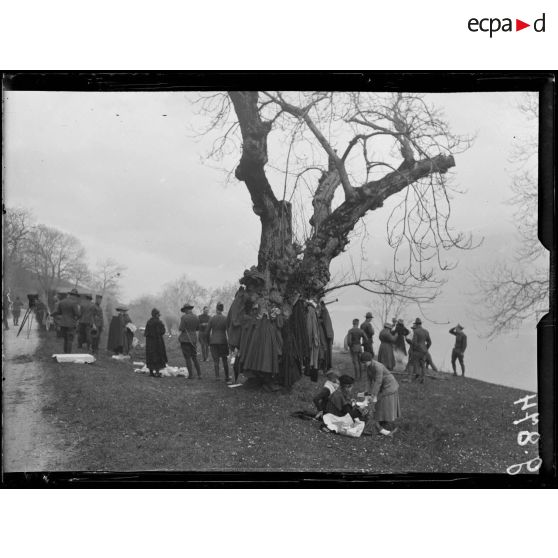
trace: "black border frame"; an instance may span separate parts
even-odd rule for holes
[[[238,90],[243,89],[402,91],[439,93],[446,92],[539,91],[539,238],[550,254],[550,310],[537,325],[538,402],[540,439],[539,450],[543,463],[538,475],[416,473],[387,475],[307,472],[286,473],[268,472],[62,472],[2,473],[2,486],[8,488],[112,488],[116,487],[141,488],[327,488],[545,488],[558,487],[556,409],[557,394],[556,375],[556,254],[555,227],[556,205],[555,185],[556,71],[412,71],[199,71],[87,71],[3,71],[3,91],[41,90],[46,91],[90,91],[97,92]]]

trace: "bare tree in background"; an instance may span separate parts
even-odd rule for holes
[[[190,279],[187,275],[183,275],[174,281],[167,283],[163,288],[160,297],[165,313],[174,314],[179,314],[179,310],[185,302],[191,302],[195,307],[197,311],[206,305],[210,297],[209,291],[194,280]]]
[[[412,290],[407,292],[405,296],[401,296],[395,291],[389,291],[384,294],[376,294],[373,299],[368,305],[373,311],[374,316],[381,321],[380,327],[387,322],[391,323],[392,318],[401,318],[403,313],[410,303],[422,296]],[[391,272],[386,272],[386,276],[390,278],[392,274]]]
[[[73,236],[44,225],[38,225],[32,229],[26,242],[24,262],[25,267],[34,274],[42,292],[47,298],[49,293],[57,288],[61,281],[67,281],[72,283],[87,275],[87,267],[85,263],[85,251],[79,240]]]
[[[30,211],[26,209],[18,207],[6,208],[3,219],[3,241],[4,259],[7,266],[23,266],[25,257],[25,253],[26,243],[29,238],[34,225],[34,218]]]
[[[513,195],[508,202],[515,207],[514,215],[520,242],[520,247],[513,261],[499,262],[489,269],[475,272],[475,282],[481,293],[479,301],[485,309],[480,316],[489,323],[489,337],[493,337],[501,333],[518,327],[527,319],[540,317],[541,313],[548,311],[549,289],[549,265],[548,254],[538,239],[538,197],[537,164],[538,144],[536,131],[513,148],[510,160],[514,165],[515,171],[511,185]],[[524,93],[523,101],[518,108],[533,123],[538,122],[538,93]]]
[[[454,155],[468,148],[471,138],[453,135],[439,110],[427,104],[423,95],[402,93],[233,91],[200,97],[201,112],[211,118],[206,133],[217,135],[211,155],[218,158],[241,152],[240,160],[234,172],[235,177],[246,185],[256,214],[262,223],[257,269],[265,278],[264,299],[283,300],[295,291],[309,297],[319,296],[335,287],[331,285],[330,264],[346,247],[362,219],[392,197],[397,201],[386,222],[387,240],[393,250],[395,283],[416,282],[435,282],[433,266],[448,270],[452,265],[442,259],[442,251],[454,248],[473,248],[471,239],[452,231],[449,225],[451,195],[454,189],[447,177],[448,170],[455,166]],[[354,281],[359,286],[374,285],[379,292],[385,292],[386,278],[378,274]]]
[[[126,268],[110,258],[107,258],[98,262],[93,274],[93,286],[104,298],[107,297],[116,298],[119,292],[119,282],[125,272]]]

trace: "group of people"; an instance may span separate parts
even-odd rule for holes
[[[403,356],[407,355],[406,345],[409,346],[407,363],[405,369],[410,381],[417,380],[423,384],[426,369],[430,366],[434,371],[438,370],[433,361],[430,352],[430,348],[432,344],[430,333],[422,325],[421,318],[416,318],[411,327],[412,333],[406,328],[402,319],[393,318],[392,323],[386,322],[379,334],[380,344],[377,355],[377,361],[385,366],[388,370],[393,371],[396,365],[396,357],[398,353]],[[375,332],[371,322],[373,316],[369,311],[365,317],[365,321],[359,326],[359,319],[353,319],[353,326],[348,332],[346,338],[346,346],[350,353],[354,371],[354,377],[359,380],[362,375],[362,354],[368,353],[374,356],[373,339]],[[460,364],[462,377],[465,375],[464,353],[467,347],[467,337],[462,326],[458,324],[448,332],[456,337],[455,345],[452,351],[451,362],[454,375],[457,375],[456,362]]]
[[[98,354],[100,338],[104,325],[104,318],[101,306],[102,296],[97,294],[93,303],[93,296],[89,294],[80,295],[76,289],[72,289],[69,293],[57,293],[53,311],[50,315],[54,321],[57,336],[63,339],[63,353],[69,353],[73,352],[73,342],[77,332],[77,348],[94,354]]]
[[[323,419],[329,414],[335,417],[343,417],[348,415],[353,419],[367,422],[371,417],[379,433],[385,436],[392,436],[396,429],[394,422],[401,417],[401,412],[399,398],[399,385],[393,374],[381,363],[374,359],[370,352],[364,351],[362,361],[366,374],[366,396],[370,402],[368,406],[359,406],[352,393],[354,386],[355,379],[349,375],[339,375],[334,371],[329,371],[326,375],[326,381],[323,387],[315,396],[313,400],[317,410],[316,418]]]

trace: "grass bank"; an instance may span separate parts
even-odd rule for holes
[[[512,423],[519,415],[519,408],[512,403],[525,395],[525,391],[442,374],[437,379],[427,378],[424,384],[401,383],[400,398],[403,417],[399,422],[399,430],[393,439],[377,435],[353,439],[320,432],[316,422],[297,419],[290,416],[293,411],[312,408],[312,395],[324,380],[314,384],[304,377],[289,393],[256,392],[242,388],[230,389],[222,382],[214,382],[212,363],[202,363],[203,379],[155,378],[135,373],[131,364],[114,360],[104,350],[94,365],[58,364],[49,357],[60,350],[61,340],[45,335],[36,356],[44,366],[44,387],[48,392],[48,404],[42,410],[44,418],[58,428],[60,433],[60,451],[65,452],[66,470],[142,471],[147,470],[212,471],[310,471],[392,473],[421,472],[474,473],[503,473],[508,466],[524,460],[524,449],[517,444],[518,427]],[[170,365],[183,366],[183,360],[177,339],[167,340]],[[333,360],[340,373],[351,371],[349,355],[336,353]],[[140,349],[133,359],[144,360]]]

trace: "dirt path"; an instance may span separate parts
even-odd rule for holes
[[[48,402],[48,397],[42,388],[43,378],[43,366],[32,358],[39,343],[38,331],[32,328],[28,339],[26,327],[17,338],[17,329],[12,327],[3,333],[3,365],[2,370],[3,392],[3,468],[4,472],[15,472],[50,471],[64,468],[61,453],[55,449],[56,441],[59,437],[54,427],[42,418],[42,409]]]

